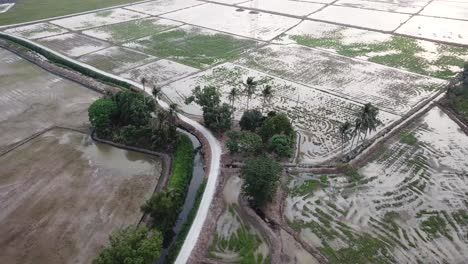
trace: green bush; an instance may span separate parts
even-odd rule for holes
[[[178,145],[176,151],[174,155],[172,175],[167,188],[172,188],[172,189],[185,195],[192,176],[194,155],[193,146],[191,141],[189,137],[185,135],[179,135],[178,140]]]
[[[254,132],[255,132],[257,128],[261,127],[263,122],[264,118],[261,112],[257,110],[251,110],[244,112],[239,123],[240,126],[242,130],[248,130]]]
[[[110,236],[110,245],[103,250],[101,252],[97,258],[93,260],[93,264],[147,264],[154,263],[160,256],[162,245],[162,236],[160,232],[156,231],[150,231],[145,227],[135,227],[131,226],[118,231]]]
[[[262,139],[260,136],[252,132],[244,131],[240,132],[232,131],[228,133],[229,140],[226,142],[226,146],[232,154],[235,153],[243,153],[252,154],[259,153],[263,146]]]
[[[264,141],[267,141],[275,135],[285,135],[290,138],[291,142],[293,142],[295,138],[295,132],[292,126],[290,119],[284,114],[278,114],[267,118],[264,122],[259,132],[262,137]]]
[[[106,137],[110,135],[112,131],[113,122],[117,115],[118,111],[117,105],[114,101],[110,99],[103,98],[97,100],[93,103],[92,103],[88,109],[88,114],[89,120],[92,125],[95,129],[96,132],[99,137]]]
[[[145,203],[141,208],[142,212],[148,214],[152,217],[153,221],[153,226],[162,232],[166,241],[169,241],[173,234],[172,230],[175,223],[178,217],[180,205],[179,193],[170,189],[166,191],[160,192],[155,194],[148,200]]]
[[[271,139],[271,141],[269,145],[270,149],[278,155],[278,157],[291,157],[293,153],[292,143],[291,142],[290,137],[289,137],[285,135],[274,135]]]
[[[154,111],[156,106],[154,100],[150,97],[143,95],[145,94],[128,91],[121,91],[114,96],[114,100],[116,103],[119,110],[119,117],[118,121],[120,126],[125,126],[129,125],[138,126],[142,126],[147,125]]]

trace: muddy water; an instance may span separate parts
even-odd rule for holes
[[[330,186],[319,188],[309,195],[301,196],[290,195],[286,201],[285,214],[288,219],[297,223],[303,222],[310,225],[301,228],[301,235],[312,246],[320,247],[326,243],[336,250],[349,247],[354,242],[343,230],[343,225],[347,226],[351,233],[361,235],[367,233],[389,243],[390,255],[396,263],[466,263],[468,256],[467,224],[458,217],[459,213],[467,214],[466,194],[468,190],[467,178],[468,174],[468,138],[452,120],[438,108],[434,108],[407,130],[415,137],[416,143],[408,144],[398,136],[389,140],[382,151],[376,154],[376,158],[358,171],[365,181],[349,184],[348,178],[341,175],[329,175]],[[431,218],[438,217],[443,224],[435,227],[435,233],[431,234],[425,225]],[[323,220],[323,213],[333,217],[329,222]],[[297,179],[291,183],[300,185],[303,179]],[[317,229],[314,225],[318,223],[325,229]]]
[[[104,245],[108,244],[108,236],[117,229],[138,222],[141,216],[140,207],[153,193],[161,173],[161,160],[141,154],[93,143],[87,135],[68,130],[54,129],[0,157],[0,251],[0,263],[90,263]]]

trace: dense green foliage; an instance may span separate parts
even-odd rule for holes
[[[107,95],[103,98],[99,99],[90,106],[89,111],[89,119],[91,123],[96,130],[98,137],[111,140],[128,145],[153,149],[170,148],[175,144],[177,132],[169,113],[156,107],[155,101],[151,98],[142,94],[125,90],[113,95]]]
[[[53,63],[64,66],[68,68],[90,77],[98,80],[118,87],[129,88],[132,86],[129,83],[122,81],[116,79],[100,73],[96,72],[85,67],[70,61],[52,53],[46,50],[28,42],[8,35],[2,34],[0,31],[0,38],[3,38],[9,40],[26,48],[36,52],[43,56],[47,59]]]
[[[285,135],[274,135],[271,139],[270,146],[269,144],[270,149],[280,157],[282,158],[285,157],[291,157],[293,153],[292,143],[290,137],[289,137]]]
[[[267,202],[271,201],[275,194],[280,174],[282,170],[282,166],[271,158],[263,156],[264,157],[259,157],[248,160],[244,167],[242,169],[242,176],[245,181],[243,187],[243,191],[247,196],[251,197],[254,204],[259,207],[264,206]]]
[[[143,212],[148,214],[152,217],[154,226],[164,234],[164,238],[165,244],[170,241],[173,235],[172,229],[182,208],[190,181],[192,177],[194,153],[193,152],[193,146],[189,138],[184,135],[179,135],[177,147],[173,159],[172,175],[167,186],[167,190],[153,195],[141,208]]]
[[[205,125],[212,130],[217,133],[223,133],[231,128],[233,108],[230,105],[225,103],[221,104],[221,95],[217,87],[211,86],[207,86],[202,89],[199,85],[193,91],[192,95],[186,101],[186,105],[194,102],[201,106],[203,111],[203,116]]]
[[[255,132],[260,126],[261,128],[264,118],[261,112],[257,110],[249,110],[244,112],[240,120],[239,124],[242,130],[247,130]]]
[[[467,62],[463,71],[460,78],[460,83],[454,87],[450,88],[447,92],[447,98],[450,105],[461,115],[466,119],[468,118],[468,62]]]
[[[290,138],[293,143],[295,136],[295,132],[293,128],[292,124],[289,118],[284,114],[278,114],[273,116],[269,117],[264,121],[259,133],[262,137],[264,141],[268,141],[270,139],[275,135],[284,135]]]
[[[130,226],[117,232],[110,237],[110,245],[103,250],[100,254],[93,262],[93,264],[150,264],[159,258],[162,246],[162,235],[157,231],[150,231],[145,227],[136,227]]]
[[[226,143],[226,147],[230,150],[231,154],[238,153],[252,154],[259,153],[263,145],[262,138],[258,135],[252,132],[244,131],[239,132],[235,131],[232,131],[228,133],[229,140]]]
[[[88,111],[88,115],[90,122],[96,130],[97,135],[101,137],[105,137],[111,134],[112,130],[112,124],[114,120],[117,116],[118,112],[117,104],[113,100],[106,98],[102,98],[97,100],[92,104],[90,106]]]

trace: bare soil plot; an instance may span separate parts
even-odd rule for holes
[[[46,133],[9,153],[0,157],[0,246],[2,253],[0,257],[0,263],[90,263],[102,247],[107,243],[109,234],[121,227],[138,222],[141,216],[139,207],[153,192],[161,172],[161,162],[142,154],[118,149],[105,145],[95,145],[86,134],[57,129]]]
[[[326,52],[298,45],[269,45],[245,56],[237,62],[247,67],[295,81],[314,88],[361,103],[369,102],[388,112],[396,114],[403,114],[433,95],[445,82],[437,79],[426,77],[363,61],[352,59]]]
[[[54,125],[72,127],[80,127],[88,123],[87,107],[101,95],[91,90],[85,88],[75,83],[58,77],[36,66],[5,50],[0,49],[0,152],[30,136]]]
[[[182,10],[161,16],[163,17],[180,21],[195,25],[217,30],[255,39],[266,41],[270,40],[300,22],[299,19],[270,14],[254,11],[245,10],[241,8],[236,8],[228,6],[212,4],[205,4],[188,9]]]
[[[420,14],[422,15],[439,17],[459,19],[468,20],[468,2],[461,2],[441,1],[437,0],[432,2],[426,7],[424,9]]]
[[[332,263],[464,263],[468,258],[468,209],[466,201],[468,168],[466,157],[468,153],[468,138],[450,118],[435,107],[410,128],[388,141],[384,148],[375,155],[375,159],[357,171],[351,171],[345,175],[298,175],[291,178],[289,195],[286,201],[285,214],[292,227],[300,232],[304,240],[318,248],[329,257]]]
[[[414,14],[418,12],[425,7],[424,5],[418,4],[418,2],[413,3],[389,1],[387,2],[378,2],[363,0],[339,0],[333,4],[335,5],[358,8],[370,9],[391,12],[396,12],[401,13]]]
[[[394,13],[356,8],[339,6],[329,6],[310,16],[310,18],[333,22],[342,24],[374,29],[391,32],[391,31],[395,30],[411,16],[407,14]]]
[[[35,24],[24,26],[22,26],[5,30],[5,32],[29,39],[35,39],[57,35],[62,34],[68,32],[68,30],[62,28],[52,24],[46,23],[37,23],[39,24]]]
[[[415,16],[400,27],[396,32],[402,34],[410,36],[420,37],[433,40],[446,42],[451,43],[468,45],[468,31],[465,29],[468,28],[468,21],[454,20],[450,19],[430,17],[420,16]]]
[[[298,16],[306,16],[319,9],[325,5],[315,3],[294,1],[274,0],[258,0],[256,1],[252,1],[238,5],[241,7],[245,7],[274,12],[278,13],[291,15]]]
[[[74,33],[69,33],[41,39],[38,42],[52,49],[72,57],[77,57],[109,47],[110,43],[94,39],[80,34]]]
[[[181,27],[143,38],[124,44],[124,46],[135,49],[140,51],[160,58],[164,58],[176,61],[192,67],[201,68],[206,68],[212,65],[225,61],[225,60],[238,58],[243,52],[254,47],[257,43],[256,41],[196,27],[186,25]]]
[[[145,64],[149,63],[157,59],[157,58],[128,49],[114,46],[106,49],[101,50],[96,52],[90,53],[79,58],[79,60],[83,62],[105,71],[113,73],[119,73],[139,66]]]
[[[274,41],[280,43],[296,43],[307,46],[320,48],[333,51],[341,55],[367,60],[388,66],[402,69],[421,74],[442,78],[451,78],[463,69],[464,60],[468,60],[468,48],[465,48],[405,37],[341,26],[325,23],[310,21],[304,21]]]
[[[149,19],[144,19],[125,22],[101,27],[88,30],[82,32],[83,34],[107,41],[115,43],[121,43],[151,35],[153,35],[159,32],[182,25],[182,23],[173,21],[171,20],[155,18],[147,18]]]
[[[144,65],[140,67],[135,68],[125,72],[121,73],[120,76],[136,82],[140,82],[144,77],[147,81],[147,86],[150,87],[156,86],[159,87],[164,85],[171,81],[184,77],[199,70],[194,68],[168,60],[163,59],[155,62]]]
[[[241,95],[235,101],[235,117],[238,121],[242,114],[247,108],[247,101],[250,109],[259,109],[265,113],[273,111],[286,113],[292,120],[299,133],[299,163],[313,163],[325,161],[338,154],[341,149],[340,139],[337,132],[340,124],[346,121],[352,122],[362,105],[322,92],[310,87],[291,82],[253,70],[227,63],[215,68],[170,84],[161,90],[171,102],[177,103],[182,110],[187,113],[202,116],[202,109],[195,104],[185,105],[184,100],[191,95],[192,89],[199,85],[202,87],[212,85],[219,87],[224,102],[229,103],[228,94],[232,88],[240,89]],[[256,92],[249,101],[243,90],[243,83],[249,77],[253,77],[260,83]],[[399,116],[381,111],[379,118],[385,124],[379,127],[378,131],[397,120]],[[261,91],[267,84],[273,88],[273,98],[266,99],[261,96]]]
[[[102,26],[122,22],[144,18],[149,16],[140,13],[127,10],[120,8],[116,9],[106,10],[88,14],[69,17],[51,21],[50,23],[55,24],[62,27],[74,30],[80,30],[89,28]]]
[[[127,9],[135,11],[152,15],[158,15],[182,9],[185,9],[193,6],[205,4],[205,2],[193,0],[157,0],[146,3],[138,4],[126,7]]]

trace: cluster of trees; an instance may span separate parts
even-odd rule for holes
[[[379,112],[378,108],[374,106],[370,103],[366,103],[362,108],[354,122],[347,121],[341,124],[339,128],[339,132],[342,144],[342,152],[344,156],[344,150],[345,144],[351,140],[351,144],[350,149],[353,149],[353,146],[359,144],[359,142],[364,141],[369,133],[376,131],[377,126],[381,124],[381,121],[377,117]]]
[[[226,146],[232,154],[238,153],[251,155],[254,154],[258,154],[266,150],[271,151],[279,158],[291,157],[293,153],[293,145],[295,141],[295,132],[291,122],[285,114],[278,114],[271,112],[265,117],[259,110],[247,110],[243,115],[239,123],[242,131],[231,131],[228,135]]]
[[[169,112],[158,107],[153,98],[140,93],[125,90],[114,94],[107,94],[102,98],[95,101],[88,109],[89,120],[93,126],[98,137],[129,145],[146,147],[151,146],[152,149],[158,149],[165,147],[172,146],[176,140],[176,128],[174,124],[175,110],[173,105]]]

